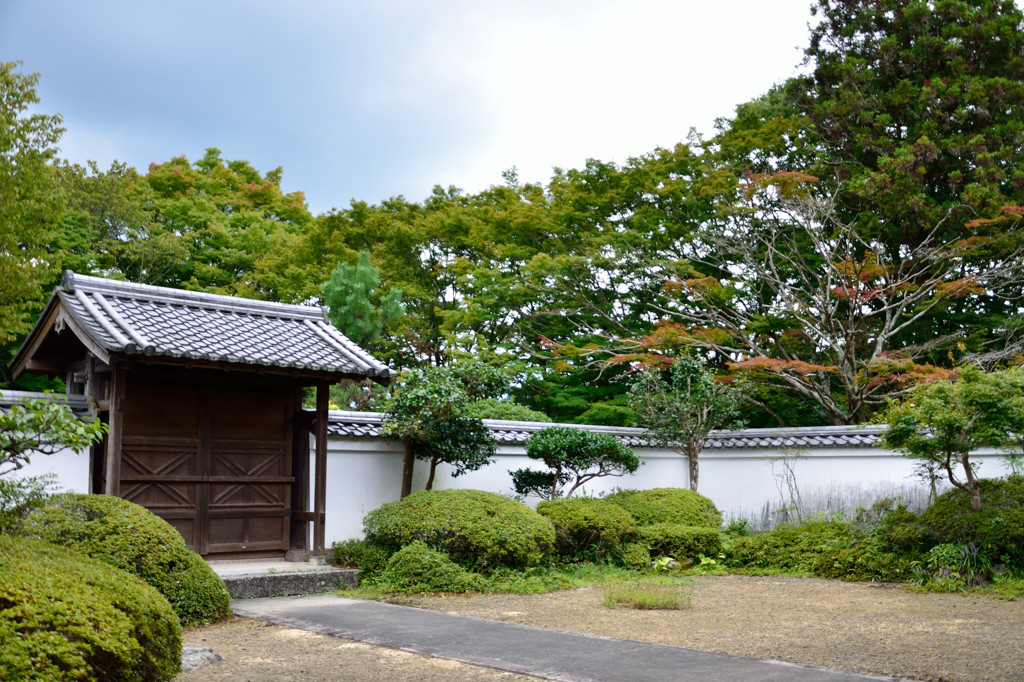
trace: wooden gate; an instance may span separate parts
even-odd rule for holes
[[[281,553],[289,548],[290,504],[292,498],[290,396],[284,394],[235,391],[221,389],[128,384],[126,388],[125,418],[121,449],[120,496],[146,507],[166,520],[182,534],[190,548],[202,555],[252,555]]]

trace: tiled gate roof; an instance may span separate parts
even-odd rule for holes
[[[390,377],[390,369],[347,338],[328,322],[323,308],[284,304],[104,279],[66,272],[50,303],[51,308],[58,300],[95,344],[105,351],[137,356],[153,356],[280,368],[289,368],[366,376],[385,380]]]

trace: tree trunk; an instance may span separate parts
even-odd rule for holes
[[[962,468],[964,469],[966,480],[966,489],[969,495],[972,508],[974,511],[978,511],[981,505],[980,490],[980,484],[969,461],[969,453],[962,453],[960,457]]]
[[[698,459],[700,450],[697,448],[689,448],[687,452],[689,486],[691,490],[695,492],[698,490],[699,470],[699,459]]]
[[[425,486],[425,490],[428,491],[432,490],[432,485],[434,481],[436,468],[438,461],[432,459],[430,463],[430,468],[428,478]]]
[[[415,456],[412,444],[408,442],[403,442],[404,453],[401,495],[402,499],[412,493],[412,480]]]
[[[978,511],[981,505],[980,488],[976,480],[971,488],[969,493],[971,505],[974,511]]]

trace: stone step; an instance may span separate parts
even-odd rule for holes
[[[251,562],[211,561],[210,565],[222,579],[232,598],[250,598],[312,594],[335,591],[343,587],[353,587],[358,585],[358,570],[337,568],[333,566],[310,563],[284,562]]]

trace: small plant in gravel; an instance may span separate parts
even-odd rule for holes
[[[688,589],[694,582],[689,579],[656,582],[636,580],[618,581],[609,581],[604,586],[604,597],[603,604],[611,608],[621,604],[626,604],[638,609],[660,610],[689,608],[691,604],[691,596]]]

